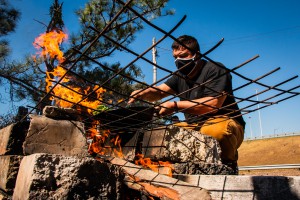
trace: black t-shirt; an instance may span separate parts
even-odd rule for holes
[[[214,97],[219,95],[220,93],[225,92],[228,94],[222,106],[222,107],[226,107],[217,111],[216,113],[196,116],[191,114],[185,113],[185,117],[189,123],[193,123],[198,121],[202,121],[216,115],[226,115],[232,117],[245,127],[245,123],[242,116],[237,116],[241,114],[233,96],[232,85],[232,79],[231,75],[227,69],[220,63],[216,64],[202,60],[205,61],[200,70],[198,75],[192,80],[186,80],[181,77],[174,75],[165,82],[165,84],[175,91],[179,96],[180,100],[191,100],[200,98],[205,97]]]

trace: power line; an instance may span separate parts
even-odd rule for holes
[[[283,28],[266,32],[265,32],[249,35],[237,37],[226,39],[226,41],[225,45],[229,43],[236,42],[240,42],[244,40],[246,40],[260,38],[263,36],[265,36],[273,34],[279,32],[284,32],[292,30],[299,31],[300,31],[300,30],[300,26],[292,26],[294,27]],[[205,43],[201,45],[203,46],[208,45],[216,42],[208,42],[210,43]],[[298,29],[299,29],[299,30],[295,30]]]
[[[259,33],[250,35],[243,36],[226,39],[226,43],[223,44],[225,45],[230,44],[235,42],[238,43],[251,39],[252,39],[251,41],[255,39],[262,38],[264,36],[270,35],[279,32],[284,32],[292,30],[299,31],[300,31],[300,27],[300,26],[292,26],[294,27],[283,28],[266,32]],[[165,47],[155,46],[158,48],[165,51],[172,52],[172,50],[171,49],[163,48]],[[211,44],[216,42],[209,42],[201,45],[202,46],[210,45]],[[299,29],[299,30],[295,30],[298,29]]]

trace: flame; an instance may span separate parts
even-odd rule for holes
[[[114,144],[115,148],[113,148],[113,153],[116,157],[123,158],[123,156],[121,144],[121,140],[119,136],[118,134],[117,136],[110,141]]]
[[[63,53],[60,49],[60,45],[63,41],[68,39],[68,35],[61,31],[52,31],[50,32],[44,33],[39,35],[35,40],[33,44],[35,48],[40,49],[40,48],[43,49],[39,52],[38,52],[40,56],[45,57],[56,58],[60,63],[64,61]]]
[[[93,139],[93,141],[90,145],[88,150],[90,154],[97,153],[95,154],[104,155],[108,155],[117,157],[122,158],[124,157],[122,150],[121,144],[121,140],[119,135],[113,136],[115,137],[110,138],[111,135],[110,130],[100,130],[100,134],[97,130],[96,133],[94,128],[93,127],[90,131],[94,133],[94,136],[92,133],[91,135]]]
[[[70,76],[71,75],[66,76],[67,70],[59,65],[51,71],[46,71],[46,92],[49,92],[51,89],[55,80],[60,80],[60,84],[56,84],[56,85],[53,89],[53,95],[50,100],[54,100],[55,104],[60,107],[69,108],[78,103],[83,106],[87,108],[87,112],[91,115],[93,110],[97,108],[101,103],[102,98],[101,97],[106,90],[95,85],[93,88],[88,87],[84,88],[73,86],[69,88],[65,86],[73,79],[76,81],[75,78]],[[68,39],[68,35],[61,31],[52,31],[50,32],[44,33],[37,37],[33,43],[36,49],[41,49],[41,51],[37,53],[41,56],[48,58],[56,58],[61,64],[65,59],[63,53],[60,49],[62,42]],[[84,98],[90,91],[94,91],[96,95],[92,100],[87,99],[89,98]]]
[[[144,155],[142,154],[137,154],[136,157],[139,159],[135,160],[135,162],[136,165],[141,165],[146,168],[149,168],[154,171],[159,173],[162,172],[167,175],[171,177],[172,177],[172,172],[174,169],[171,162],[165,161],[159,161],[157,162],[153,161],[152,162],[150,158],[144,158]]]
[[[102,95],[106,90],[98,86],[94,86],[80,87],[73,84],[78,82],[74,76],[71,76],[67,69],[61,65],[65,60],[63,52],[59,49],[61,44],[68,39],[68,35],[61,31],[53,31],[41,34],[36,38],[33,44],[36,49],[38,49],[37,55],[44,58],[45,60],[50,59],[54,59],[58,61],[58,66],[52,66],[53,69],[49,70],[50,69],[46,70],[46,91],[48,94],[51,90],[51,95],[50,100],[57,106],[66,108],[70,108],[77,104],[76,109],[83,111],[81,107],[84,107],[84,112],[91,114],[102,102]],[[99,123],[96,121],[92,122],[92,123],[87,131],[88,136],[87,137],[92,139],[93,142],[89,145],[89,152],[92,153],[106,154],[108,152],[104,145],[105,141],[110,136],[109,130],[102,131],[100,134],[97,128]],[[118,138],[114,141],[118,149],[114,151],[119,155],[121,155],[120,144],[121,140]],[[93,91],[93,97],[84,98]],[[36,56],[34,56],[32,60],[36,60]],[[59,85],[57,83],[59,79]]]
[[[84,88],[72,86],[70,88],[65,86],[70,80],[71,79],[65,76],[60,82],[62,84],[57,84],[53,90],[54,91],[52,91],[54,95],[53,100],[55,100],[56,105],[60,107],[70,108],[71,107],[75,104],[81,105],[86,108],[88,113],[91,114],[102,102],[102,95],[106,90],[97,86],[92,87],[94,88],[88,87]],[[48,72],[48,73],[47,77],[51,77],[50,74],[54,75],[56,77],[61,77],[66,73],[65,69],[59,66],[57,66],[54,70],[53,72]],[[48,93],[50,89],[54,80],[49,78],[46,82],[47,88],[46,88]],[[90,91],[94,91],[96,95],[92,97],[94,98],[93,99],[89,100],[89,98],[85,98],[85,97],[89,92]]]

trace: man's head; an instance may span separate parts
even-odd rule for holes
[[[186,35],[183,35],[177,38],[178,42],[176,41],[174,41],[172,45],[173,53],[175,52],[173,51],[184,50],[188,50],[191,55],[195,55],[198,52],[200,52],[200,47],[197,40],[194,37]],[[189,48],[187,48],[183,47],[185,46]]]
[[[200,58],[200,49],[199,45],[197,41],[194,37],[186,35],[184,35],[177,38],[178,42],[176,40],[172,45],[173,52],[173,56],[175,59],[175,63],[180,72],[184,75],[189,75],[191,72],[196,70],[195,66]]]

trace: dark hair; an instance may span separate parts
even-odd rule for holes
[[[198,41],[194,37],[187,35],[183,35],[177,38],[178,42],[176,41],[174,41],[172,45],[172,49],[178,49],[182,47],[184,45],[189,48],[187,49],[189,50],[193,53],[201,52],[200,51],[200,47]]]

